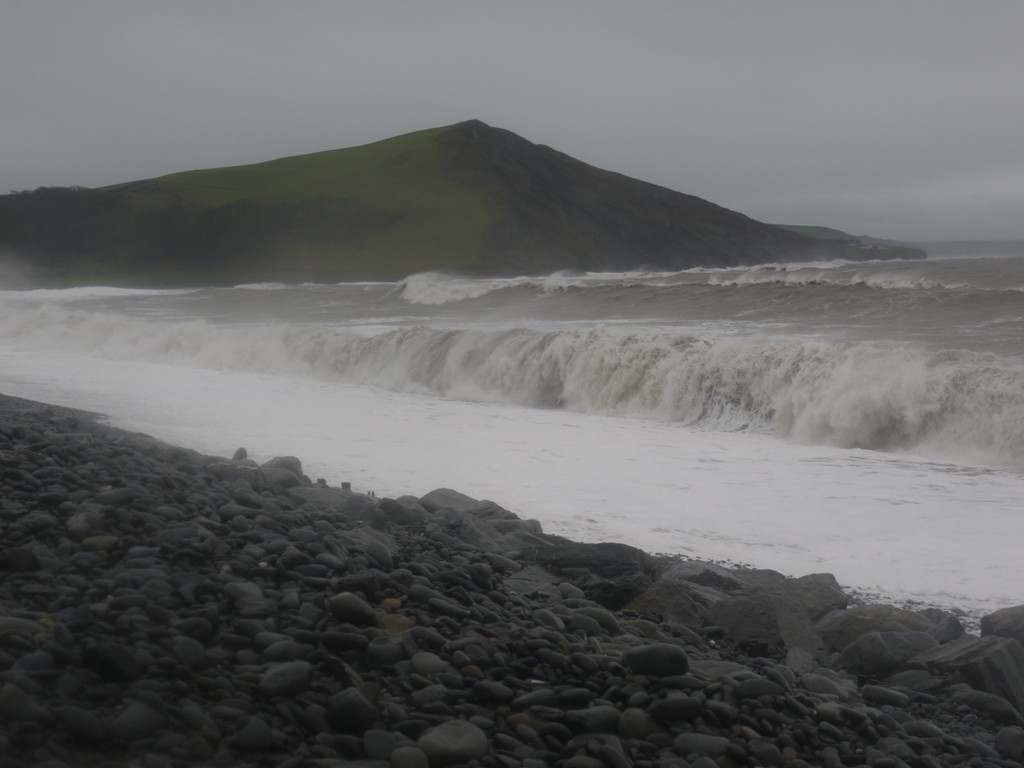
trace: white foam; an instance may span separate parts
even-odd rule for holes
[[[1020,474],[933,463],[910,457],[784,443],[769,436],[696,430],[677,424],[453,401],[291,376],[197,369],[145,362],[100,360],[75,353],[59,355],[0,347],[0,392],[112,414],[115,423],[210,453],[229,455],[241,445],[259,460],[283,453],[301,456],[308,474],[385,495],[422,494],[442,485],[494,500],[521,515],[541,520],[547,531],[586,541],[622,541],[647,549],[774,568],[788,574],[833,571],[842,584],[885,596],[983,612],[1024,602],[1023,517],[1018,513],[1024,482]]]
[[[199,321],[169,323],[110,314],[75,312],[50,305],[32,310],[0,309],[0,339],[15,347],[87,352],[100,357],[323,379],[479,402],[565,409],[583,413],[767,432],[799,441],[851,448],[910,450],[939,458],[1024,466],[1024,365],[994,355],[963,351],[926,352],[894,344],[833,342],[744,336],[716,336],[609,328],[546,330],[526,328],[337,328],[270,323],[259,326],[227,327]]]
[[[61,289],[0,290],[0,298],[10,300],[30,302],[34,303],[42,301],[53,302],[67,302],[99,298],[117,298],[139,296],[179,295],[194,292],[199,289],[190,288],[184,289],[155,289],[129,288],[106,286],[84,286]]]

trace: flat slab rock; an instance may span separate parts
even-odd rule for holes
[[[1016,639],[988,636],[980,638],[969,637],[925,651],[908,661],[908,665],[950,673],[958,673],[972,688],[1004,698],[1019,712],[1024,712],[1024,647]]]

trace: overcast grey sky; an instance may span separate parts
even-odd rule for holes
[[[1016,0],[833,2],[814,0],[669,2],[576,0],[461,2],[190,0],[0,0],[0,192],[52,185],[98,186],[188,169],[238,164],[365,143],[414,130],[478,118],[591,163],[711,200],[766,222],[831,225],[858,234],[911,239],[1024,238],[1024,3]]]

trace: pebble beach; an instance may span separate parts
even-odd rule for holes
[[[956,613],[863,603],[824,572],[792,579],[774,571],[728,568],[705,561],[658,557],[616,542],[584,544],[544,533],[539,523],[449,488],[422,495],[381,498],[307,477],[295,456],[209,456],[106,426],[98,416],[0,395],[0,766],[36,768],[224,766],[419,768],[466,765],[493,768],[737,768],[741,766],[1020,767],[1024,749],[1024,605],[982,616],[979,632],[967,632]]]

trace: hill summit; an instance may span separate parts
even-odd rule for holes
[[[362,146],[290,157],[249,165],[190,171],[96,189],[46,188],[0,196],[0,251],[17,256],[44,282],[101,281],[122,284],[187,283],[213,281],[391,279],[426,270],[449,270],[477,274],[540,274],[560,270],[672,269],[828,258],[921,257],[915,249],[875,247],[817,239],[757,221],[704,200],[598,168],[504,130],[473,119],[450,126],[411,133]]]

